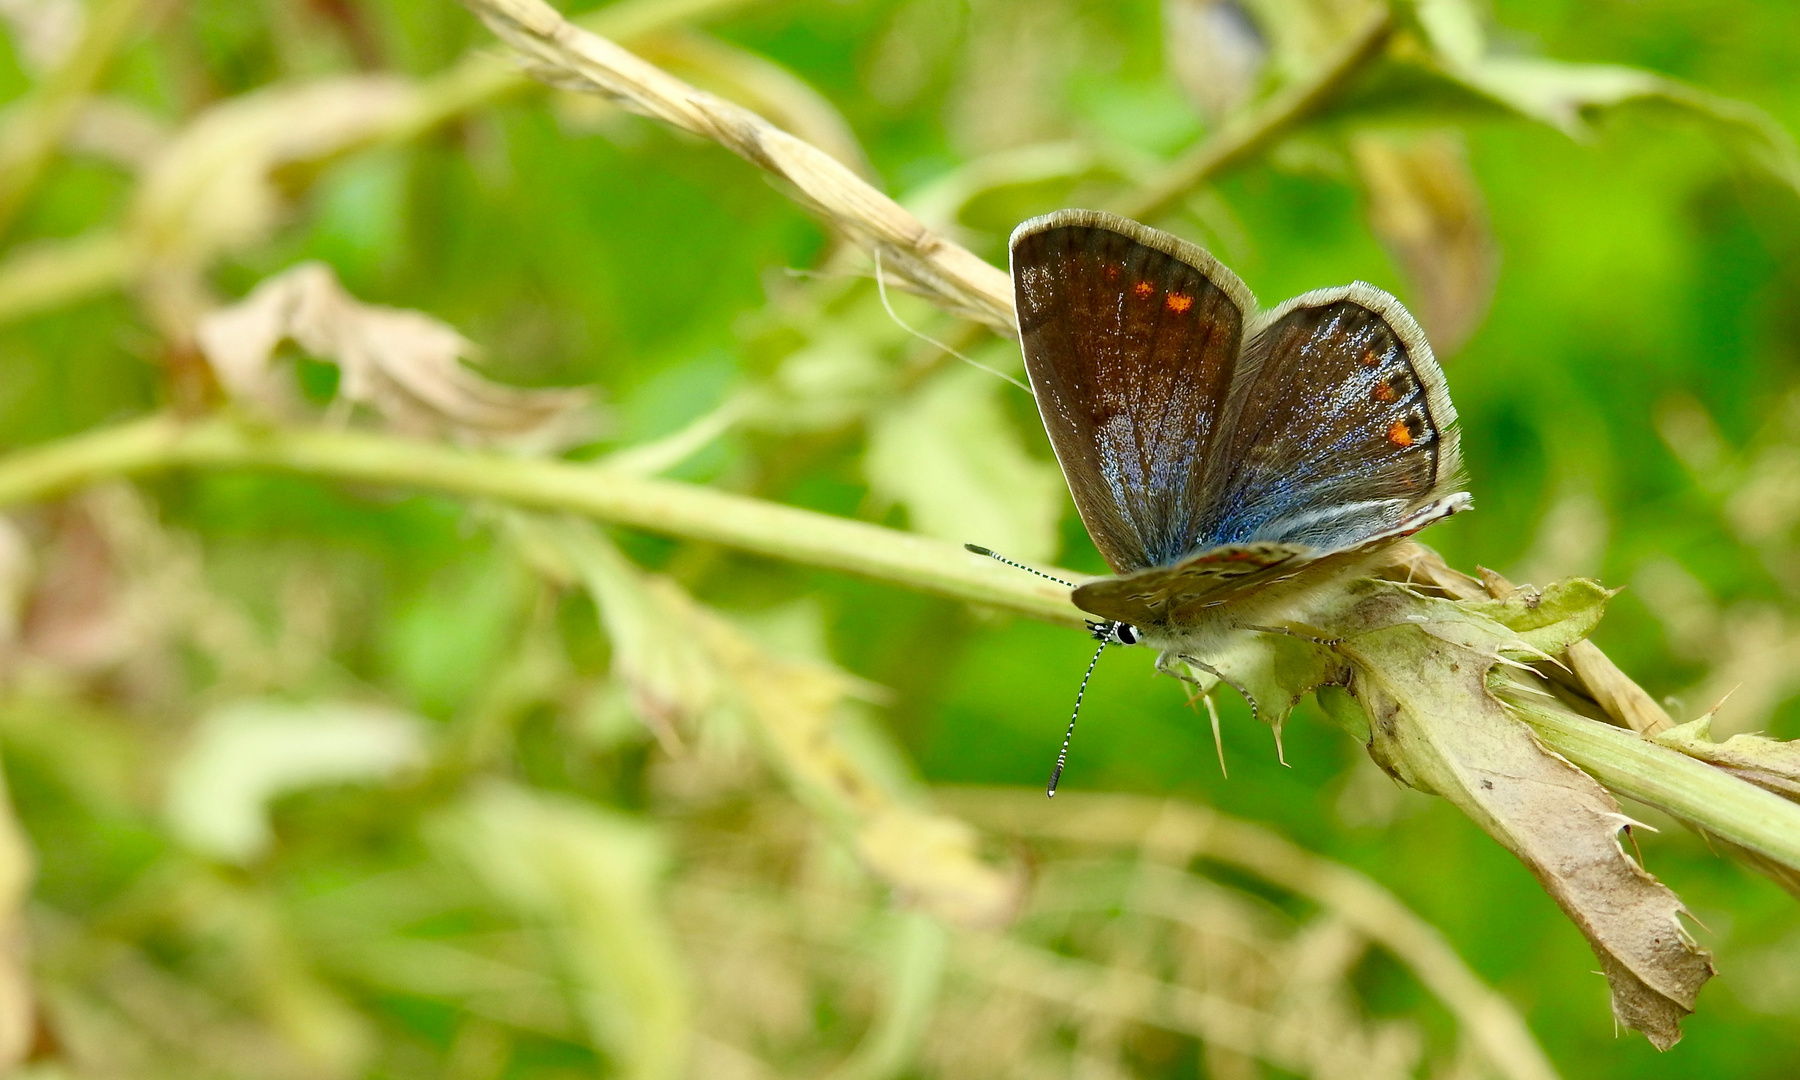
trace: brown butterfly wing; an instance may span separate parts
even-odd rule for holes
[[[1125,219],[1090,211],[1063,211],[1024,223],[1011,241],[1012,273],[1025,362],[1041,415],[1083,521],[1098,549],[1116,571],[1127,572],[1178,560],[1196,545],[1203,522],[1202,491],[1253,299],[1242,283],[1201,249]]]
[[[1078,607],[1101,618],[1124,622],[1140,629],[1177,631],[1200,622],[1213,609],[1224,608],[1245,595],[1283,585],[1297,592],[1332,581],[1374,558],[1381,550],[1471,505],[1467,494],[1456,493],[1413,511],[1392,527],[1346,547],[1328,550],[1266,541],[1218,546],[1175,564],[1090,582],[1076,588],[1072,598]]]
[[[1260,321],[1245,352],[1229,407],[1228,434],[1219,441],[1207,486],[1207,535],[1226,542],[1271,540],[1335,550],[1394,528],[1413,510],[1443,496],[1459,479],[1456,421],[1443,376],[1420,329],[1395,298],[1371,286],[1359,284],[1307,294],[1280,307]]]
[[[1261,542],[1214,547],[1173,565],[1153,567],[1133,573],[1101,579],[1078,586],[1072,595],[1076,606],[1103,619],[1125,622],[1136,627],[1162,627],[1172,624],[1174,613],[1211,597],[1223,596],[1273,578],[1282,567],[1306,562],[1314,551],[1308,547]]]

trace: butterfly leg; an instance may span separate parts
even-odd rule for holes
[[[1260,713],[1256,699],[1243,685],[1231,679],[1215,668],[1190,655],[1184,654],[1175,654],[1174,658],[1208,673],[1237,692],[1248,704],[1252,711],[1253,719],[1260,720]],[[1158,667],[1161,669],[1160,658]]]
[[[1181,658],[1170,652],[1160,652],[1155,666],[1160,673],[1170,676],[1186,684],[1189,693],[1188,702],[1191,708],[1197,700],[1204,703],[1208,713],[1222,774],[1228,779],[1228,771],[1223,753],[1221,724],[1213,694],[1216,684],[1212,687],[1203,686],[1200,680],[1189,673],[1179,670],[1173,666],[1173,661]],[[1222,676],[1208,667],[1209,672],[1224,681]],[[1253,713],[1255,707],[1252,701]]]

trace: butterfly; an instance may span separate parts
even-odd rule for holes
[[[1023,222],[1011,236],[1011,271],[1025,364],[1043,423],[1087,532],[1115,574],[1072,587],[1074,604],[1097,619],[1089,625],[1100,645],[1087,676],[1109,643],[1159,649],[1159,670],[1180,661],[1224,678],[1204,661],[1233,634],[1286,619],[1310,599],[1369,570],[1386,548],[1472,504],[1463,490],[1456,417],[1443,374],[1419,326],[1392,295],[1365,283],[1315,290],[1263,312],[1240,279],[1202,248],[1122,217],[1090,210],[1064,210]],[[1053,796],[1066,761],[1073,719],[1049,787]]]

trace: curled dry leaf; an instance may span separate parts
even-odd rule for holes
[[[414,99],[406,81],[386,76],[352,76],[295,85],[281,85],[228,99],[186,126],[145,170],[128,214],[127,231],[149,261],[149,270],[139,279],[144,298],[160,329],[178,341],[187,341],[200,317],[215,305],[202,273],[218,256],[250,247],[264,240],[283,219],[288,203],[276,175],[287,165],[317,163],[369,141],[403,117]]]
[[[1609,980],[1617,1019],[1665,1049],[1680,1038],[1679,1019],[1693,1010],[1697,990],[1713,973],[1709,957],[1683,929],[1681,901],[1624,853],[1616,834],[1631,823],[1605,788],[1567,760],[1545,749],[1497,690],[1510,694],[1543,693],[1534,676],[1512,680],[1508,671],[1571,649],[1597,624],[1609,592],[1590,580],[1573,579],[1539,590],[1514,589],[1502,599],[1435,599],[1394,583],[1368,581],[1322,603],[1283,634],[1247,635],[1225,654],[1218,670],[1251,693],[1266,719],[1279,721],[1302,693],[1315,689],[1328,712],[1366,745],[1374,761],[1402,783],[1449,800],[1523,861],[1589,941]]]
[[[1680,1018],[1692,1011],[1698,990],[1713,973],[1708,954],[1683,929],[1681,901],[1624,853],[1616,834],[1630,823],[1610,794],[1588,775],[1544,748],[1488,688],[1497,664],[1543,654],[1514,631],[1458,605],[1379,588],[1359,603],[1348,621],[1360,627],[1337,647],[1356,666],[1351,688],[1369,719],[1369,748],[1377,763],[1414,788],[1445,796],[1521,859],[1589,940],[1612,988],[1614,1016],[1664,1050],[1680,1038]]]
[[[299,397],[292,378],[277,363],[279,345],[289,339],[315,357],[336,363],[340,371],[339,401],[371,407],[392,427],[407,434],[451,437],[461,442],[540,450],[561,449],[592,434],[590,396],[582,390],[525,390],[492,383],[463,364],[477,349],[451,327],[420,312],[365,304],[345,292],[328,266],[308,262],[262,282],[242,302],[204,317],[196,335],[203,354],[230,395],[279,414],[292,414]]]
[[[1412,304],[1436,351],[1451,354],[1465,344],[1489,309],[1497,278],[1498,256],[1482,195],[1467,162],[1466,149],[1459,134],[1446,131],[1406,137],[1368,132],[1354,137],[1352,148],[1365,193],[1369,224],[1407,280]]]
[[[930,810],[884,760],[877,761],[862,747],[878,738],[871,730],[858,730],[849,699],[866,693],[855,679],[829,666],[774,654],[733,623],[700,605],[669,580],[637,571],[596,529],[584,522],[521,519],[525,535],[561,554],[593,596],[614,645],[614,675],[625,682],[657,733],[672,744],[678,733],[698,729],[702,754],[746,736],[796,795],[855,850],[867,868],[905,900],[941,918],[964,925],[987,926],[1003,923],[1018,909],[1023,882],[1019,876],[980,858],[980,836],[960,820]]]

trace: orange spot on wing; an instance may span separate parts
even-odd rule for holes
[[[1391,382],[1385,380],[1376,384],[1372,390],[1372,398],[1378,402],[1389,403],[1394,402],[1398,396]]]
[[[1374,349],[1367,349],[1361,361],[1365,367],[1373,367],[1377,366],[1379,359]]]
[[[1403,421],[1396,420],[1388,429],[1387,437],[1390,442],[1397,446],[1404,447],[1412,445],[1414,441],[1414,436],[1407,424]]]
[[[1133,286],[1133,291],[1136,296],[1140,298],[1148,298],[1155,292],[1155,288],[1149,281],[1140,281]]]
[[[1192,307],[1194,301],[1191,296],[1178,293],[1170,293],[1165,300],[1165,304],[1170,311],[1179,314],[1184,313]]]
[[[1110,282],[1117,280],[1120,274],[1120,269],[1115,265],[1107,265],[1104,269],[1103,273],[1106,280]]]

